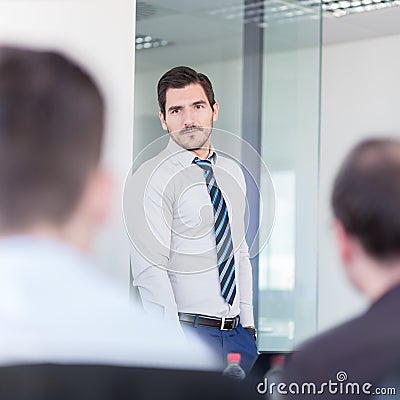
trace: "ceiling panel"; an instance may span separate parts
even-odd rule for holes
[[[345,16],[340,18],[330,17],[325,17],[323,23],[323,44],[329,44],[350,41],[360,40],[387,35],[400,34],[400,7],[392,7],[390,8]]]
[[[349,16],[347,22],[373,31],[381,35],[397,33],[400,33],[400,7],[393,7],[391,8],[364,13],[361,15]]]
[[[161,37],[168,40],[181,43],[195,43],[219,37],[226,37],[242,33],[242,23],[233,23],[212,19],[208,19],[202,16],[180,15],[173,15],[160,17],[138,21],[136,29],[137,33],[148,34],[155,37]]]
[[[234,5],[242,5],[244,0],[200,0],[196,1],[186,0],[146,0],[145,2],[154,6],[158,7],[167,8],[176,12],[185,14],[189,13],[198,12],[205,12],[213,10],[217,8],[225,8],[231,7]]]
[[[203,42],[196,45],[186,44],[177,45],[172,52],[171,47],[167,46],[164,48],[153,49],[140,51],[136,58],[137,65],[141,70],[158,69],[160,64],[160,60],[162,60],[162,64],[166,68],[178,65],[186,65],[195,67],[199,64],[218,62],[242,57],[242,48],[239,43],[232,40],[224,40],[219,41]]]
[[[339,18],[332,17],[328,18],[325,18],[323,24],[323,44],[326,45],[343,42],[350,41],[361,40],[366,39],[372,37],[379,36],[379,33],[366,28],[361,27],[353,22],[348,22],[347,17]]]

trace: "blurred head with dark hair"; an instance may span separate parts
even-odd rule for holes
[[[400,141],[395,139],[372,139],[363,142],[354,148],[348,156],[340,170],[336,178],[332,195],[332,206],[336,218],[335,229],[341,256],[348,274],[351,279],[359,288],[373,299],[378,297],[390,287],[400,283]]]
[[[109,177],[99,166],[104,126],[104,107],[102,95],[91,77],[77,64],[57,53],[0,47],[0,233],[4,235],[22,233],[54,234],[75,242],[82,247],[86,247],[96,226],[105,217],[108,206]]]

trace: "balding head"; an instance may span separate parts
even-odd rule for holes
[[[365,141],[354,148],[345,161],[336,178],[332,196],[332,205],[335,216],[341,223],[347,233],[357,238],[367,253],[377,260],[387,260],[400,257],[400,141],[395,139],[375,139]]]

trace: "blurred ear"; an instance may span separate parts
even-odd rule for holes
[[[113,179],[108,171],[100,167],[93,171],[88,180],[82,203],[84,211],[88,218],[94,226],[101,225],[108,217],[111,211],[112,203],[112,196],[114,184]]]
[[[334,223],[334,232],[336,239],[338,250],[342,263],[346,266],[348,266],[352,259],[353,253],[352,249],[353,247],[353,240],[351,236],[347,233],[343,225],[340,221],[336,219]]]

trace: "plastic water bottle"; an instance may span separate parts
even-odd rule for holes
[[[229,353],[227,356],[228,365],[227,366],[223,371],[223,375],[237,380],[242,380],[246,377],[246,373],[245,372],[240,365],[241,355],[240,353]]]

